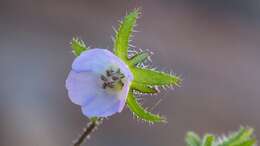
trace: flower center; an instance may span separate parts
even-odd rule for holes
[[[109,70],[106,70],[105,74],[101,75],[100,77],[103,82],[102,87],[104,89],[109,88],[113,89],[118,88],[123,89],[121,88],[125,85],[124,84],[122,81],[123,78],[125,78],[125,75],[122,73],[121,73],[120,69],[117,69],[116,71],[112,69],[107,69]]]

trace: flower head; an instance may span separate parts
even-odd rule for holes
[[[72,65],[72,69],[70,72],[66,81],[66,88],[67,88],[70,100],[74,103],[81,106],[83,114],[88,117],[105,117],[115,114],[113,113],[121,112],[125,104],[128,93],[133,76],[127,65],[116,56],[108,50],[96,48],[97,49],[92,49],[82,52],[80,56],[75,59]]]
[[[72,69],[66,81],[66,87],[68,90],[69,96],[72,102],[81,106],[84,114],[88,117],[107,117],[117,112],[121,112],[126,102],[128,107],[133,113],[138,118],[151,123],[166,122],[165,117],[150,112],[139,103],[137,95],[145,94],[149,94],[153,95],[159,92],[159,88],[172,87],[179,87],[182,81],[180,77],[173,74],[164,72],[151,68],[147,61],[150,57],[150,53],[146,51],[135,51],[132,45],[129,44],[133,35],[132,34],[136,25],[136,21],[140,14],[140,10],[138,7],[124,17],[115,33],[113,50],[114,54],[104,49],[91,49],[80,39],[74,37],[71,43],[72,51],[77,58],[74,61],[72,65]]]

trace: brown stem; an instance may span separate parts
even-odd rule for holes
[[[94,119],[90,121],[87,125],[87,127],[83,129],[83,132],[78,139],[74,142],[74,146],[80,146],[84,141],[87,137],[89,137],[92,132],[95,131],[95,130],[97,127],[98,126],[101,124],[101,120],[103,119]]]

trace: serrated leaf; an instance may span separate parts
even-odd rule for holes
[[[254,146],[256,143],[256,139],[254,138],[249,140],[248,140],[236,145],[233,146]]]
[[[237,135],[234,139],[233,141],[230,141],[230,145],[235,146],[244,142],[251,139],[252,133],[253,133],[253,129],[251,128],[247,129],[245,128],[241,128]]]
[[[79,39],[80,38],[73,38],[71,42],[71,47],[73,50],[72,51],[75,56],[79,56],[82,52],[88,50],[89,48],[85,45],[84,41]]]
[[[133,89],[141,93],[152,94],[158,93],[158,90],[156,88],[147,86],[147,85],[139,83],[133,82],[132,81],[131,88],[132,89]]]
[[[145,110],[138,102],[136,98],[133,94],[133,91],[130,91],[128,95],[127,102],[127,104],[129,108],[134,114],[135,115],[139,118],[145,121],[153,123],[164,122],[166,122],[166,119],[162,117],[158,116],[160,115],[153,114]]]
[[[201,145],[201,141],[200,138],[196,133],[192,132],[188,132],[185,139],[187,146],[200,146]]]
[[[240,145],[245,142],[247,141],[251,141],[255,138],[252,138],[253,130],[252,128],[247,128],[241,127],[239,131],[232,134],[225,139],[220,143],[219,142],[219,146],[235,146]]]
[[[134,76],[134,82],[135,82],[147,85],[156,86],[180,86],[181,82],[182,81],[180,77],[173,75],[168,74],[166,73],[153,70],[144,68],[131,68],[131,70]]]
[[[213,146],[215,139],[215,137],[213,135],[207,134],[204,136],[202,143],[202,146]]]
[[[133,65],[133,67],[140,63],[142,63],[149,57],[149,53],[147,52],[141,52],[136,54],[131,58],[130,59],[127,63],[131,68]]]
[[[251,128],[247,128],[241,127],[240,130],[231,134],[227,137],[223,137],[223,136],[217,139],[219,140],[215,141],[215,137],[212,135],[210,135],[208,134],[204,136],[202,143],[200,143],[200,141],[199,136],[192,132],[187,133],[186,140],[187,146],[253,146],[256,144],[256,140],[254,136],[253,138],[253,129]]]
[[[135,26],[136,22],[137,19],[140,13],[139,9],[135,9],[135,10],[131,12],[126,16],[124,18],[122,22],[119,27],[118,32],[117,30],[114,42],[114,51],[117,56],[123,60],[126,61],[128,60],[128,55],[129,41],[130,41],[134,26]]]

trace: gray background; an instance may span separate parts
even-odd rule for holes
[[[184,145],[184,135],[189,130],[193,130],[201,134],[207,132],[218,134],[238,129],[240,125],[249,125],[255,128],[259,140],[260,136],[260,119],[259,114],[260,92],[259,88],[260,76],[260,20],[260,1],[254,0],[120,0],[0,0],[0,146],[69,146],[88,120],[80,113],[80,108],[69,101],[64,84],[72,61],[74,57],[71,53],[69,42],[73,36],[79,36],[83,39],[92,47],[112,48],[111,34],[113,35],[112,26],[117,26],[117,22],[127,11],[137,6],[142,6],[143,14],[138,23],[139,33],[135,34],[135,45],[139,48],[148,49],[154,52],[153,62],[156,67],[182,75],[184,80],[183,87],[172,91],[163,92],[156,96],[145,96],[141,102],[147,107],[151,107],[161,98],[162,102],[152,111],[168,116],[168,124],[159,124],[151,125],[135,120],[127,108],[120,114],[113,116],[106,121],[85,145],[94,146],[179,146]]]

